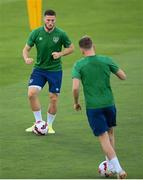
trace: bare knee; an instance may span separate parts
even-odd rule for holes
[[[50,103],[55,104],[57,103],[58,97],[56,94],[50,94]]]
[[[31,99],[38,95],[38,90],[35,88],[29,88],[28,93],[28,98]]]

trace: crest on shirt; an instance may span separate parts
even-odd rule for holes
[[[56,44],[59,40],[59,37],[53,37],[53,40]]]

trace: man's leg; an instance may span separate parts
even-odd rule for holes
[[[115,141],[114,132],[114,128],[113,127],[109,129],[108,132],[110,142],[113,148],[115,149]]]
[[[47,116],[48,130],[49,135],[50,134],[54,134],[55,132],[52,127],[54,121],[56,116],[57,110],[57,104],[58,98],[58,94],[54,93],[50,93],[49,97],[50,99],[49,108],[48,109]]]
[[[31,109],[33,112],[36,123],[38,121],[42,121],[41,108],[40,102],[39,101],[38,96],[40,89],[40,87],[39,86],[35,87],[37,86],[33,87],[33,86],[30,87],[29,85],[28,94],[28,98],[30,103]],[[31,127],[26,129],[27,132],[32,132],[33,130],[34,125]]]
[[[103,133],[103,134],[99,136],[99,140],[102,148],[104,152],[107,156],[109,160],[110,160],[116,156],[116,154],[110,142],[109,137],[107,132]]]
[[[116,172],[117,173],[119,178],[124,179],[122,178],[126,178],[127,175],[125,171],[122,169],[117,157],[115,151],[110,142],[109,136],[107,132],[104,133],[100,135],[99,134],[99,139],[101,146],[103,150],[103,151],[110,161],[110,162],[114,168]]]
[[[114,128],[113,127],[109,129],[108,132],[109,139],[112,146],[115,151],[115,143],[114,132]],[[106,155],[105,158],[107,162],[109,171],[111,171],[113,174],[115,171],[115,170],[110,162],[110,161]]]
[[[56,116],[57,110],[57,106],[58,96],[60,92],[62,80],[62,71],[54,71],[50,72],[50,70],[47,74],[47,79],[49,86],[49,90],[50,94],[49,96],[50,100],[48,109],[47,114],[48,131],[49,134],[54,134],[55,132],[52,127],[52,125]]]
[[[113,106],[105,108],[104,109],[104,115],[106,119],[106,121],[108,125],[109,129],[108,130],[109,139],[112,146],[115,151],[115,143],[114,132],[114,128],[112,127],[116,126],[116,108],[113,104]],[[107,166],[108,164],[108,169],[114,173],[115,171],[110,162],[110,161],[106,155]]]
[[[36,87],[29,87],[28,92],[28,97],[32,111],[40,111],[41,107],[38,97],[38,95],[40,91],[40,89]]]

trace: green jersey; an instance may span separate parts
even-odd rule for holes
[[[86,108],[102,108],[110,106],[114,104],[114,100],[110,84],[110,74],[111,72],[115,74],[118,71],[119,67],[113,62],[111,58],[105,56],[95,55],[96,56],[91,56],[85,57],[76,62],[73,68],[72,74],[72,78],[77,78],[81,80],[83,87],[84,94],[85,98]]]
[[[71,42],[68,37],[64,31],[56,27],[55,27],[53,31],[49,32],[45,31],[44,26],[43,26],[32,31],[28,39],[27,44],[31,47],[35,45],[37,50],[37,58],[34,67],[37,68],[53,71],[57,71],[62,69],[61,58],[54,60],[52,54],[54,52],[59,52],[62,50],[62,46],[64,46],[64,48],[68,48],[70,46]]]

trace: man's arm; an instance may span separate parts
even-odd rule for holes
[[[31,47],[26,44],[24,48],[23,49],[23,54],[22,52],[24,60],[26,64],[32,64],[33,63],[33,59],[29,57],[29,53],[32,47]]]
[[[72,91],[74,99],[74,109],[78,111],[79,110],[81,110],[81,107],[78,101],[79,101],[79,94],[80,80],[75,78],[73,78],[73,82]]]
[[[57,59],[63,56],[65,56],[71,54],[74,50],[74,46],[72,43],[69,47],[64,49],[63,51],[59,52],[53,52],[52,54],[54,59]]]
[[[120,69],[116,72],[115,76],[116,75],[119,79],[124,80],[126,79],[126,75],[124,71],[121,69]]]

